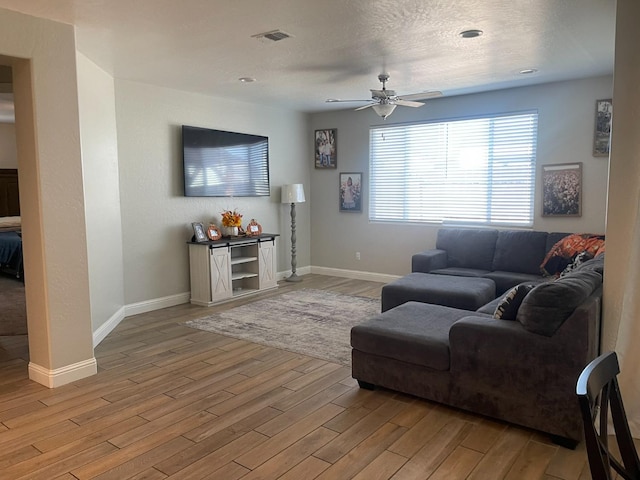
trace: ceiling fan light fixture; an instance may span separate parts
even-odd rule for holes
[[[377,115],[384,119],[385,119],[390,115],[392,114],[396,107],[396,105],[395,104],[385,103],[380,103],[382,104],[377,104],[372,106],[373,110],[375,111]]]

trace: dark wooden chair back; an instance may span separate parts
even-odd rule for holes
[[[584,425],[586,446],[591,474],[593,480],[610,480],[616,477],[613,469],[623,478],[629,480],[640,480],[640,463],[630,431],[617,381],[617,376],[620,371],[616,352],[609,352],[598,357],[588,364],[579,377],[576,388]],[[614,457],[609,449],[608,438],[608,420],[610,412],[616,440],[619,449],[621,462]],[[599,422],[597,417],[599,412]]]

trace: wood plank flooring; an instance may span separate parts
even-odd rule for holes
[[[373,479],[580,480],[590,479],[583,444],[573,451],[553,445],[545,435],[390,391],[360,391],[348,367],[187,327],[183,321],[297,288],[314,288],[378,298],[382,284],[309,274],[300,285],[281,282],[279,289],[211,308],[183,305],[126,318],[96,349],[99,374],[51,391],[27,379],[28,352],[25,337],[0,337],[0,479],[104,479],[200,479],[369,480]]]

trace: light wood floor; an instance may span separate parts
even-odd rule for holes
[[[0,479],[211,479],[361,480],[390,479],[584,480],[590,478],[582,444],[574,452],[552,444],[545,435],[393,392],[359,390],[347,367],[190,328],[182,324],[187,320],[251,301],[257,297],[209,308],[184,305],[127,318],[96,348],[99,374],[51,391],[27,379],[27,346],[24,337],[0,337]],[[279,288],[258,298],[300,288],[316,288],[377,298],[382,284],[308,274],[300,284],[281,283]]]

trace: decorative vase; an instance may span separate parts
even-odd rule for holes
[[[224,236],[238,236],[238,227],[232,226],[225,226],[227,227],[223,227],[223,230]]]

